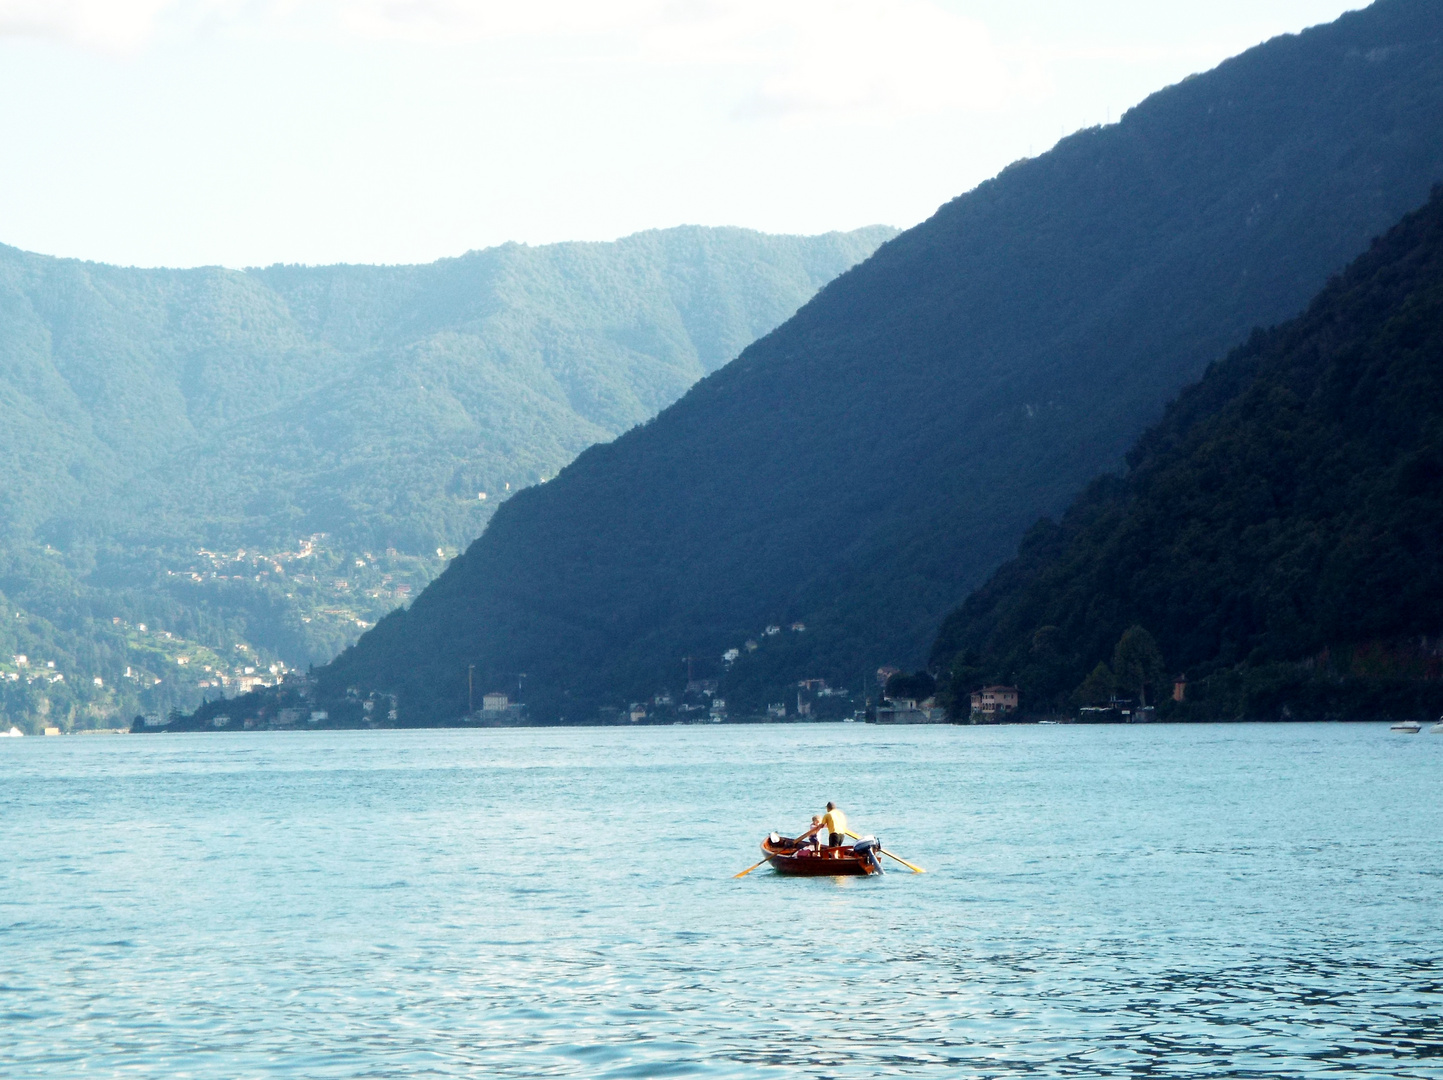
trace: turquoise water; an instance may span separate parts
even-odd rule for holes
[[[1026,1076],[1443,1077],[1443,736],[1400,736],[1371,725],[893,728],[856,725],[616,729],[231,734],[0,740],[0,1075],[198,1077]],[[761,869],[738,882],[766,830],[798,828],[829,799],[929,873],[866,879],[790,880]]]

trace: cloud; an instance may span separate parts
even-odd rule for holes
[[[600,0],[588,3],[577,0],[530,0],[526,2],[500,2],[496,0],[330,0],[329,5],[339,25],[370,38],[395,38],[440,44],[521,37],[577,40],[601,36],[622,36],[667,15],[667,9],[677,6],[664,0]]]
[[[1036,77],[994,43],[985,26],[922,0],[796,0],[783,4],[736,3],[714,6],[710,18],[659,28],[649,36],[654,56],[679,56],[683,62],[710,64],[752,72],[757,80],[738,106],[740,114],[758,117],[873,116],[881,119],[946,109],[990,110],[1026,91]]]
[[[941,109],[991,110],[1035,89],[1041,78],[1036,67],[996,46],[983,25],[927,0],[473,0],[0,0],[0,35],[45,37],[101,52],[134,53],[165,31],[172,35],[225,27],[251,36],[273,34],[402,41],[446,48],[518,40],[597,61],[665,68],[689,68],[729,80],[737,118],[790,120],[831,116],[888,118]]]
[[[172,0],[0,0],[0,37],[31,37],[63,41],[105,51],[129,51],[139,46],[149,38],[158,15],[173,4]]]
[[[900,113],[957,108],[990,109],[1035,87],[1040,77],[1035,67],[1007,54],[993,42],[985,27],[927,0],[613,0],[604,3],[544,0],[518,5],[442,0],[358,0],[344,5],[343,20],[353,31],[371,37],[442,41],[514,38],[553,39],[603,59],[661,66],[696,67],[738,76],[744,86],[735,108],[738,116],[783,118],[832,114],[894,116]]]

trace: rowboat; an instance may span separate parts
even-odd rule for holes
[[[861,876],[882,872],[877,853],[881,850],[880,842],[872,838],[864,838],[849,845],[814,848],[809,843],[781,836],[774,832],[762,841],[761,847],[766,859],[779,874],[801,876]]]

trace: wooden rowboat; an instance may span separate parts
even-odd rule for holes
[[[881,848],[875,840],[864,840],[852,845],[814,848],[809,844],[773,833],[762,841],[761,847],[766,859],[780,874],[800,876],[862,876],[881,872],[880,863],[875,852]]]

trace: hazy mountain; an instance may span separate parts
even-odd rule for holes
[[[41,525],[72,509],[147,519],[143,531],[154,531],[157,507],[167,528],[216,541],[223,521],[232,541],[293,540],[296,528],[358,532],[375,544],[373,510],[399,500],[433,501],[443,492],[460,503],[428,513],[446,526],[420,525],[403,512],[395,527],[415,532],[417,548],[468,541],[490,513],[475,497],[546,478],[587,445],[641,423],[793,312],[823,284],[871,252],[892,230],[881,228],[809,238],[769,236],[739,229],[682,228],[644,233],[613,243],[502,246],[423,266],[272,267],[261,270],[139,270],[53,259],[0,247],[0,362],[5,460],[16,464],[0,510],[5,528]]]
[[[1057,523],[1042,521],[1024,539],[1020,552],[947,619],[933,652],[959,700],[983,681],[1016,681],[1028,708],[1043,710],[1102,703],[1116,674],[1108,667],[1121,634],[1133,624],[1150,631],[1171,668],[1158,667],[1152,693],[1177,715],[1216,718],[1435,716],[1443,705],[1443,339],[1443,188],[1426,207],[1401,223],[1324,290],[1300,318],[1252,338],[1187,390],[1130,453],[1127,475],[1094,482]],[[1182,708],[1166,701],[1178,670],[1191,679]],[[1117,690],[1136,699],[1136,687],[1124,678]]]
[[[813,237],[771,236],[745,230],[686,227],[638,234],[616,242],[498,247],[422,266],[280,266],[248,271],[133,269],[0,250],[0,590],[36,629],[11,643],[13,653],[42,648],[83,680],[120,678],[129,646],[87,653],[113,621],[158,623],[221,649],[244,643],[295,664],[328,659],[364,626],[423,586],[457,548],[475,538],[508,493],[552,476],[585,447],[641,423],[791,314],[823,285],[896,232],[883,227]],[[300,561],[300,540],[321,532]]]
[[[1113,467],[1166,401],[1255,326],[1287,317],[1443,177],[1443,6],[1418,0],[1385,0],[1333,24],[1272,41],[1149,98],[1112,126],[1081,132],[960,197],[831,284],[795,316],[646,425],[583,454],[556,479],[507,503],[481,538],[405,612],[391,615],[325,671],[325,689],[361,686],[400,694],[403,723],[444,720],[464,709],[467,666],[502,686],[521,672],[537,718],[592,719],[598,705],[642,697],[682,679],[682,656],[712,657],[757,639],[724,677],[729,703],[755,706],[803,675],[856,684],[880,663],[921,664],[943,615],[1002,561],[1038,515],[1058,511],[1097,472]],[[796,622],[806,631],[759,637],[766,625]]]

